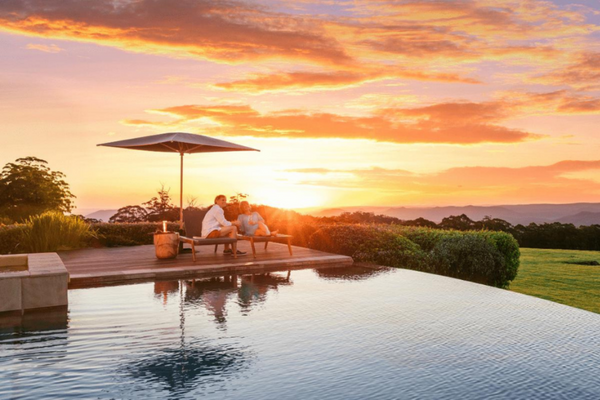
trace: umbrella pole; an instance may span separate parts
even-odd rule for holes
[[[184,154],[182,151],[180,154],[180,228],[184,227],[183,226],[183,206],[182,208],[183,200],[183,158]]]

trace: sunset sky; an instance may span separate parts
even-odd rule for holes
[[[1,126],[0,167],[20,157],[34,156],[47,160],[51,169],[65,172],[79,210],[115,208],[147,201],[163,183],[177,203],[179,196],[179,155],[96,147],[101,143],[172,131],[204,134],[262,150],[260,152],[197,154],[185,156],[184,200],[194,198],[198,204],[209,205],[216,194],[248,193],[250,202],[286,207],[478,205],[539,203],[598,202],[600,198],[600,6],[599,0],[547,1],[528,0],[412,1],[334,1],[74,0],[0,0],[0,114]]]

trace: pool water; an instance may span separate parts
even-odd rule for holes
[[[70,290],[69,308],[31,314],[15,322],[15,317],[0,317],[0,399],[152,399],[480,399],[485,398],[560,399],[600,399],[600,339],[600,315],[495,288],[412,271],[352,267],[286,271],[262,275],[225,276],[196,280],[175,281]]]

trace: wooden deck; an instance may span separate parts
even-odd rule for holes
[[[219,246],[218,252],[214,254],[214,246],[199,246],[196,250],[196,262],[192,262],[192,253],[179,254],[176,259],[160,260],[156,258],[154,245],[128,247],[88,249],[58,252],[70,275],[69,288],[122,284],[159,279],[180,279],[222,274],[260,273],[277,270],[296,269],[328,265],[351,265],[353,260],[349,257],[322,252],[301,247],[293,247],[293,256],[289,255],[287,245],[271,243],[266,251],[261,245],[257,249],[257,258],[253,258],[249,242],[239,240],[237,249],[248,252],[246,256],[240,256],[236,259],[231,256],[221,254],[224,246]]]

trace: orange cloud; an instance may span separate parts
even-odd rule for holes
[[[446,1],[435,0],[429,1],[377,0],[363,0],[358,2],[356,9],[384,21],[401,21],[433,26],[453,32],[466,32],[487,37],[491,34],[502,34],[501,39],[511,38],[516,39],[529,39],[533,36],[544,37],[558,37],[569,34],[588,33],[592,32],[596,29],[594,25],[585,23],[585,17],[583,12],[565,10],[550,2],[531,0],[524,1],[518,0],[480,0]]]
[[[407,79],[446,82],[479,83],[479,79],[470,76],[478,62],[494,60],[536,67],[571,57],[571,51],[558,43],[564,38],[580,43],[590,34],[598,30],[598,26],[586,22],[584,10],[567,10],[542,0],[485,0],[445,1],[359,0],[352,2],[330,2],[327,6],[340,12],[327,14],[310,10],[314,7],[319,10],[323,3],[304,1],[299,9],[295,3],[289,6],[293,11],[287,13],[246,1],[189,0],[172,2],[167,0],[89,0],[85,2],[32,0],[0,1],[0,30],[25,35],[91,42],[137,52],[196,58],[231,64],[278,61],[298,63],[325,68],[321,71],[291,71],[289,64],[282,67],[288,71],[254,75],[228,82],[215,83],[214,88],[259,93],[286,90],[333,90],[385,79]],[[563,82],[580,81],[584,62],[573,71],[566,69]]]
[[[25,48],[32,50],[36,50],[49,53],[58,53],[60,52],[65,50],[53,44],[48,46],[49,45],[37,44],[28,44]]]
[[[476,79],[464,77],[453,73],[441,73],[414,71],[397,68],[392,71],[372,71],[366,70],[354,72],[346,71],[324,72],[296,72],[265,74],[256,74],[244,79],[231,82],[219,83],[212,86],[220,89],[253,93],[260,93],[293,90],[335,90],[348,87],[358,86],[368,82],[393,79],[411,79],[425,81],[452,82],[458,82],[474,84],[480,82]]]
[[[228,63],[277,58],[303,60],[328,65],[340,65],[352,62],[351,58],[334,38],[328,37],[316,21],[267,11],[262,7],[242,2],[218,2],[206,0],[185,1],[151,0],[142,0],[130,2],[95,0],[83,2],[48,2],[44,0],[14,0],[0,2],[0,30],[34,36],[94,42],[130,50],[150,53],[194,57]]]
[[[497,120],[498,116],[490,111],[489,115],[477,112],[478,105],[468,104],[446,105],[407,109],[386,109],[368,117],[357,117],[326,113],[310,113],[291,110],[268,114],[262,114],[247,106],[210,106],[190,105],[166,108],[151,112],[165,114],[177,119],[172,125],[176,127],[203,118],[212,120],[218,127],[212,128],[214,133],[224,135],[249,135],[257,137],[318,138],[364,139],[395,143],[441,143],[464,144],[491,143],[512,143],[539,138],[539,136],[523,131],[508,128],[490,123]],[[474,118],[452,118],[456,113],[456,106],[465,110],[472,106],[476,109],[470,111]],[[153,122],[125,120],[124,124],[152,126]],[[157,126],[163,128],[166,124],[160,121]],[[493,106],[479,105],[493,110]]]
[[[596,90],[600,89],[600,53],[585,53],[578,56],[576,62],[563,69],[558,69],[546,74],[535,77],[533,80],[540,83],[558,85],[570,85],[581,89]]]
[[[523,93],[513,92],[506,92],[499,101],[506,104],[507,112],[511,113],[516,116],[521,115],[534,115],[563,114],[567,115],[586,114],[596,114],[600,113],[600,99],[595,97],[571,92],[567,90],[561,90],[557,91],[540,93],[525,92]]]
[[[357,170],[299,169],[286,170],[285,172],[311,175],[312,179],[300,181],[302,184],[368,190],[376,190],[420,199],[455,200],[469,196],[470,202],[486,201],[498,203],[498,197],[505,201],[516,200],[520,201],[567,202],[572,201],[572,194],[576,192],[580,199],[595,200],[600,192],[600,183],[587,179],[575,179],[564,176],[579,172],[600,170],[600,160],[585,161],[567,160],[545,166],[531,166],[518,168],[496,167],[467,167],[453,168],[431,174],[416,174],[408,171],[379,168]]]

